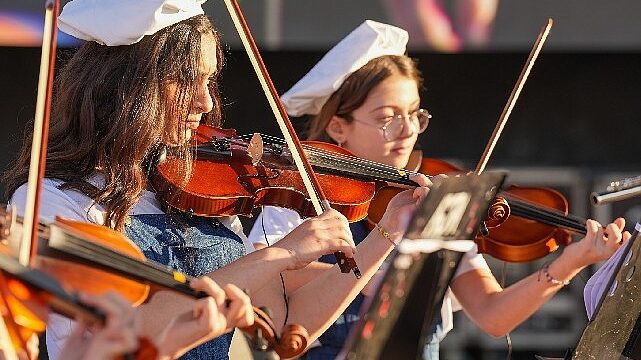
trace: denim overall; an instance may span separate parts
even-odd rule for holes
[[[176,213],[170,214],[147,214],[130,216],[130,221],[125,230],[126,235],[141,249],[147,258],[171,267],[186,274],[196,277],[201,276],[224,266],[245,255],[245,247],[239,236],[215,219],[199,217]],[[180,358],[191,360],[227,360],[232,336],[231,333],[216,338],[193,349]]]
[[[443,338],[445,337],[442,330],[442,321],[440,309],[437,310],[434,315],[434,318],[432,322],[431,331],[427,338],[427,342],[423,350],[423,360],[439,360],[439,345]]]

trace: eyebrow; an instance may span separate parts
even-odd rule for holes
[[[396,108],[396,106],[390,105],[384,105],[377,107],[371,110],[370,113],[372,113],[378,110],[386,108]],[[413,105],[418,106],[420,105],[420,99],[415,100],[417,101],[412,102]]]

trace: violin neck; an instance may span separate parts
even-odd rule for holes
[[[556,210],[548,209],[508,195],[503,194],[500,195],[508,201],[512,214],[523,218],[536,221],[548,225],[561,228],[580,235],[586,235],[586,229],[585,224],[586,220],[572,215],[567,215]]]
[[[75,318],[81,316],[90,322],[94,322],[102,324],[105,320],[105,316],[102,312],[95,308],[81,303],[76,296],[67,292],[57,281],[41,271],[22,266],[16,259],[4,254],[0,254],[0,270],[9,276],[18,280],[30,288],[45,292],[49,296],[48,303],[52,311],[71,318]]]
[[[387,165],[355,158],[346,158],[339,155],[338,156],[325,152],[314,152],[306,150],[308,158],[313,167],[320,172],[352,178],[365,181],[381,181],[401,185],[415,187],[419,185],[408,177],[416,172],[414,172],[402,169],[398,169]]]
[[[202,298],[203,294],[192,289],[189,284],[192,278],[186,275],[173,271],[170,267],[148,260],[141,260],[71,234],[53,224],[50,226],[51,232],[48,242],[48,248],[72,257],[77,261],[93,267],[97,266],[106,271],[138,281],[163,288],[173,290],[194,298]],[[176,279],[183,279],[182,282]]]

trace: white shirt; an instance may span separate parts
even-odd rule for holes
[[[295,211],[278,207],[266,206],[256,220],[247,238],[254,244],[262,244],[264,245],[273,244],[281,239],[304,221]],[[479,269],[485,269],[489,272],[491,271],[482,255],[478,253],[476,245],[472,249],[464,254],[458,267],[452,279],[472,270]],[[443,336],[453,328],[453,312],[462,309],[453,293],[449,288],[442,303],[441,313],[443,332]]]
[[[48,223],[53,222],[56,216],[60,216],[70,219],[104,225],[104,208],[96,203],[90,198],[79,192],[71,190],[61,190],[57,188],[62,182],[58,180],[44,179],[41,195],[41,202],[39,218],[43,222]],[[50,360],[56,360],[73,327],[73,321],[65,317],[51,313],[47,321],[46,338],[47,350]],[[152,214],[164,214],[154,192],[144,191],[141,198],[131,211],[129,215]],[[244,243],[247,252],[253,251],[254,247],[247,239],[242,230],[242,226],[239,218],[235,216],[218,218],[222,224],[240,236]],[[25,184],[16,190],[11,199],[11,203],[20,217],[24,214],[27,190]],[[96,185],[100,180],[90,181]]]

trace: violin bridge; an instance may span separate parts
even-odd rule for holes
[[[261,135],[258,133],[254,133],[247,147],[247,152],[252,160],[252,164],[255,166],[261,161],[263,153],[263,141]]]

